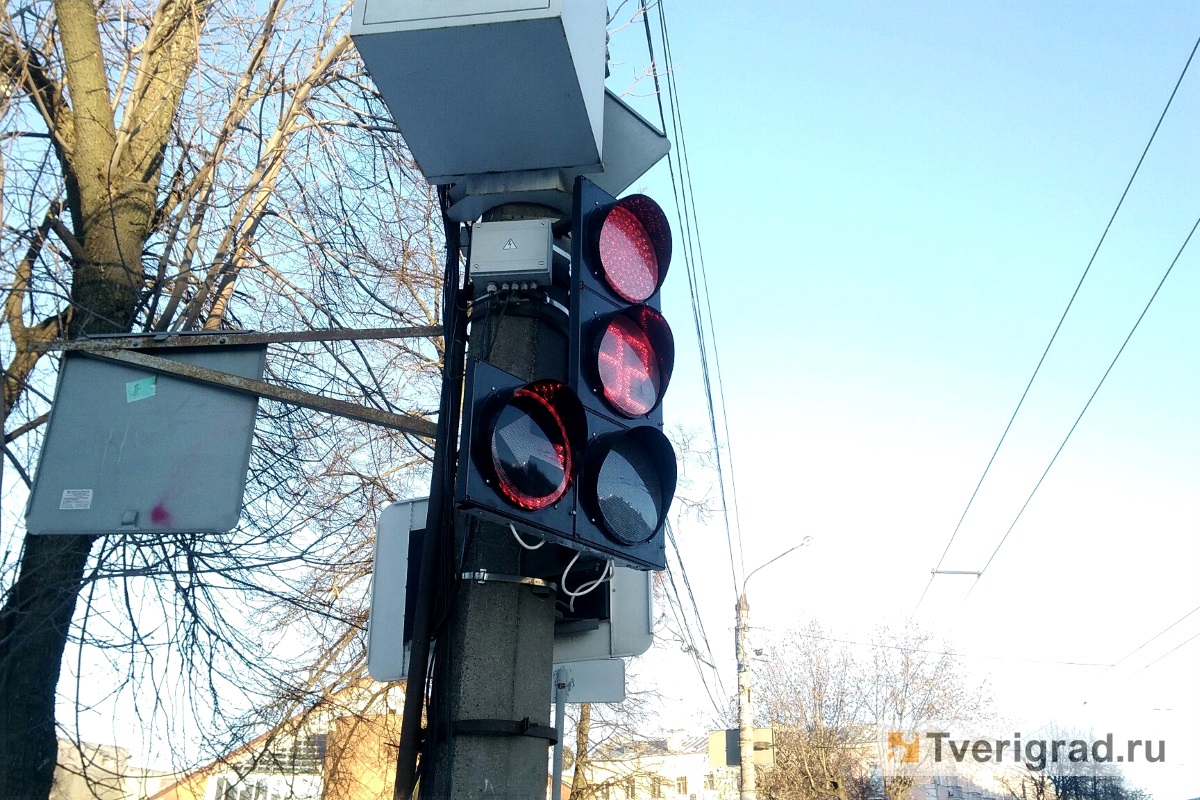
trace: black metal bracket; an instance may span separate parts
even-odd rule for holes
[[[558,735],[555,728],[545,725],[534,723],[527,717],[519,721],[486,719],[460,720],[454,723],[453,729],[455,735],[471,736],[526,736],[544,739],[555,745],[558,741]]]

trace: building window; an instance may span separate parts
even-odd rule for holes
[[[716,791],[715,773],[710,772],[705,775],[704,782],[704,789],[707,791]]]
[[[626,800],[633,800],[635,796],[635,780],[632,776],[626,779],[624,786]]]
[[[657,800],[663,797],[663,787],[664,781],[660,778],[654,778],[651,782],[651,796]]]
[[[688,784],[686,776],[676,777],[676,791],[678,795],[688,795]]]

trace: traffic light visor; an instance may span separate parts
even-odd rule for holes
[[[616,295],[628,302],[639,303],[646,301],[657,292],[665,277],[671,256],[671,233],[665,215],[657,203],[643,195],[634,195],[614,203],[603,215],[596,237],[596,252],[603,280]]]
[[[631,418],[646,415],[658,406],[665,392],[673,370],[674,347],[671,329],[660,312],[646,305],[638,305],[617,312],[601,320],[594,350],[595,367],[605,401],[621,415]]]
[[[623,545],[635,545],[649,540],[661,529],[674,494],[677,476],[674,451],[666,437],[656,427],[641,426],[599,438],[589,449],[590,466],[584,485],[589,514],[607,537]]]
[[[544,380],[529,384],[499,397],[493,405],[487,439],[491,466],[499,492],[507,501],[520,508],[534,511],[546,508],[563,498],[574,478],[580,446],[586,434],[582,407],[572,391],[560,381]]]

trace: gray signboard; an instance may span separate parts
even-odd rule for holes
[[[76,353],[63,356],[54,402],[26,515],[27,532],[34,534],[153,532],[217,532],[232,530],[240,518],[258,398]],[[263,377],[266,344],[227,347],[175,348],[154,352],[165,358],[254,379]]]

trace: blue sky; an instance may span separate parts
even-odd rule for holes
[[[760,639],[813,618],[849,639],[863,639],[875,625],[911,614],[1142,152],[1200,32],[1200,3],[732,3],[692,2],[665,6],[724,383],[746,564],[750,569],[809,534],[815,542],[754,578],[750,599]],[[970,595],[971,578],[939,577],[916,617],[965,654],[964,666],[993,685],[998,710],[1018,724],[1056,724],[1168,739],[1171,765],[1129,774],[1161,797],[1200,795],[1196,764],[1200,639],[1147,666],[1200,631],[1199,612],[1114,668],[1032,664],[1032,660],[1111,664],[1200,604],[1200,368],[1200,241],[1191,242],[1042,486]],[[1110,363],[1200,213],[1200,64],[1193,63],[1017,419],[941,568],[979,571],[984,566]],[[722,527],[685,526],[680,542],[728,683],[732,683],[732,586]],[[669,420],[706,427],[682,260],[677,256],[664,291],[682,362],[664,405]],[[625,89],[648,63],[641,23],[616,33],[611,89]],[[660,164],[637,187],[670,205],[670,175]],[[633,98],[647,118],[659,119],[652,98]],[[652,92],[644,80],[631,93]]]

